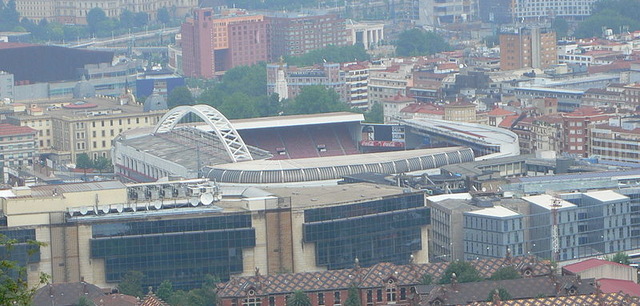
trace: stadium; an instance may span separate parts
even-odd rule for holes
[[[204,105],[178,106],[166,113],[154,129],[126,131],[115,139],[112,155],[116,173],[125,181],[140,182],[151,182],[163,177],[209,178],[221,184],[270,186],[334,184],[344,176],[368,172],[392,174],[425,172],[446,165],[473,161],[477,158],[519,155],[517,136],[509,131],[480,125],[466,124],[461,129],[474,131],[453,133],[456,123],[441,122],[428,129],[415,122],[383,125],[363,123],[365,117],[361,114],[347,112],[255,118],[230,121],[214,108]],[[441,137],[445,129],[447,137]]]

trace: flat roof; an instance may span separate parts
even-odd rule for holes
[[[493,206],[495,207],[485,208],[483,209],[466,212],[464,213],[467,214],[471,214],[483,216],[503,218],[506,217],[510,217],[519,216],[521,215],[511,210],[501,206]]]
[[[517,87],[513,89],[516,90],[528,91],[543,92],[564,93],[580,95],[584,94],[586,90],[579,90],[560,88],[537,87]]]
[[[33,118],[46,116],[50,116],[56,118],[77,118],[98,119],[102,118],[109,119],[111,115],[120,117],[127,114],[136,115],[144,113],[142,105],[134,104],[121,105],[118,99],[113,99],[100,97],[96,97],[81,99],[70,97],[61,98],[29,101],[28,105],[36,106],[42,109],[44,116],[36,116],[23,113],[12,115],[10,117],[23,118]],[[94,105],[93,107],[83,108],[65,108],[62,106],[77,103],[82,102],[88,105]],[[147,113],[155,113],[160,117],[166,110],[161,111],[152,111]]]
[[[385,185],[379,185],[367,183],[356,183],[330,186],[306,187],[262,188],[264,190],[272,193],[280,197],[290,197],[292,208],[333,205],[336,204],[342,204],[350,202],[360,202],[404,193],[404,189],[400,187]]]
[[[626,200],[630,198],[626,196],[618,193],[611,190],[603,190],[601,191],[593,191],[585,193],[583,194],[585,195],[600,201],[605,202],[611,201]]]
[[[428,155],[455,152],[465,147],[446,147],[444,148],[420,149],[415,150],[397,151],[374,153],[345,155],[341,156],[307,158],[280,160],[256,160],[216,165],[214,169],[227,170],[247,170],[254,171],[299,169],[325,167],[345,166],[359,164],[381,163],[398,160],[413,158]]]
[[[453,194],[446,194],[430,196],[427,197],[427,200],[433,202],[438,202],[450,199],[463,200],[471,200],[472,198],[471,194],[469,193],[455,193]]]
[[[546,209],[549,210],[553,209],[555,204],[557,209],[563,209],[576,207],[576,205],[562,199],[546,194],[541,194],[543,195],[528,196],[521,198],[526,201]]]

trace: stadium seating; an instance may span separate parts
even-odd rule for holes
[[[359,153],[355,142],[351,137],[346,124],[324,124],[306,126],[248,130],[241,130],[240,133],[244,141],[249,145],[261,148],[267,150],[273,154],[273,159],[289,159],[332,156],[355,154]]]

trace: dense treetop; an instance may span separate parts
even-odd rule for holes
[[[432,55],[439,52],[452,50],[451,46],[439,35],[436,33],[431,31],[427,31],[417,28],[401,32],[398,39],[395,43],[396,47],[396,54],[403,57],[412,56]]]
[[[637,18],[640,14],[640,1],[634,0],[602,0],[594,3],[591,16],[587,18],[579,24],[574,34],[577,38],[594,37],[602,37],[602,28],[611,29],[616,33],[624,31],[634,31],[640,29],[640,19]]]

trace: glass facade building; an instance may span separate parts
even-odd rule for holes
[[[233,274],[241,273],[243,269],[242,249],[256,247],[255,230],[252,226],[250,213],[235,214],[167,220],[145,220],[115,223],[92,224],[92,237],[90,244],[92,259],[104,259],[105,265],[106,282],[118,283],[128,271],[141,271],[145,276],[143,286],[156,285],[165,280],[170,280],[176,289],[187,289],[199,287],[207,274],[215,275],[225,282]]]
[[[340,269],[353,267],[356,256],[361,266],[367,267],[380,262],[391,262],[397,264],[405,264],[409,262],[411,253],[422,249],[422,234],[423,228],[430,223],[430,210],[424,204],[424,195],[420,194],[406,194],[367,202],[321,208],[307,209],[304,213],[303,235],[304,243],[315,243],[316,266],[325,266],[329,269]]]
[[[31,263],[36,263],[40,261],[40,253],[39,246],[35,244],[29,243],[29,241],[35,241],[36,239],[35,229],[20,229],[16,230],[0,230],[0,237],[4,237],[3,241],[12,241],[11,247],[0,246],[0,258],[14,261],[20,267],[24,267]],[[17,270],[10,270],[12,277],[18,277]]]

